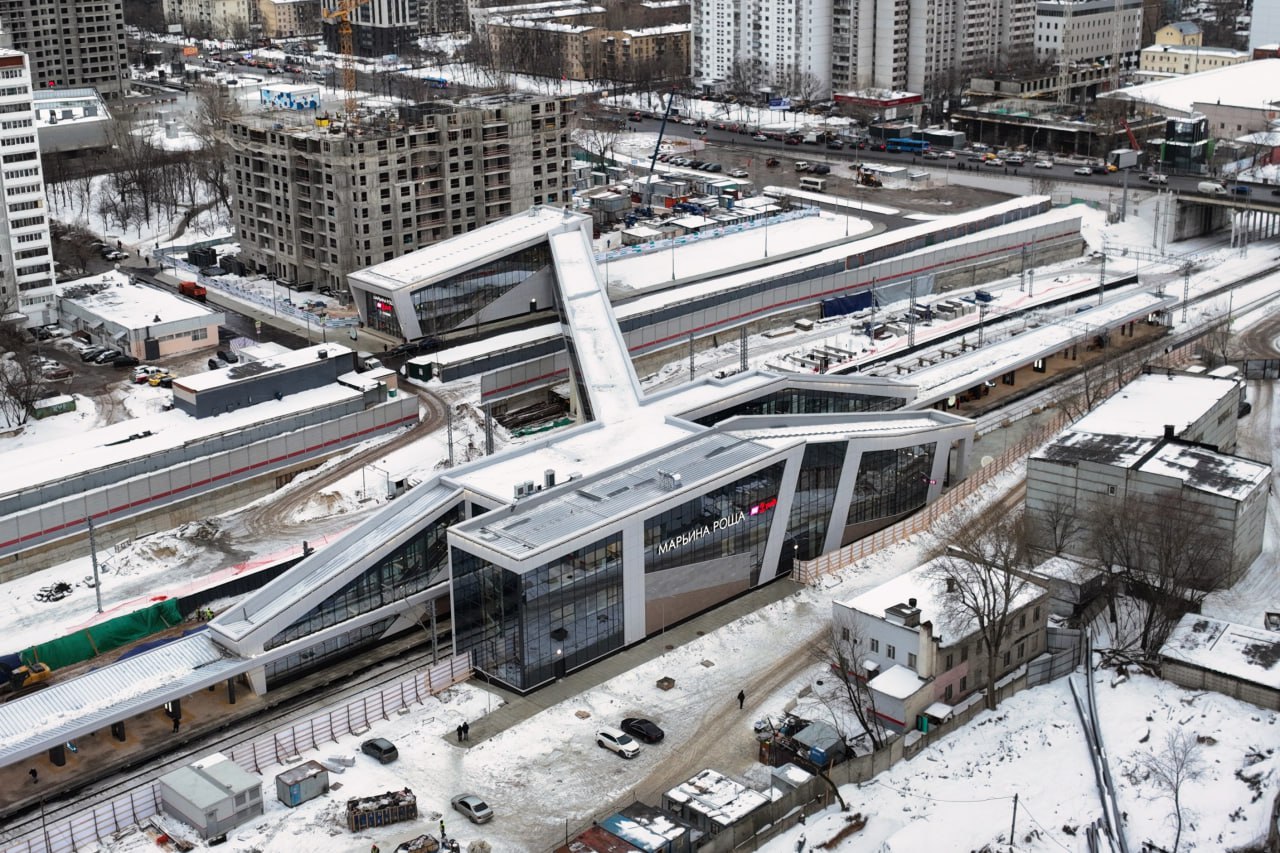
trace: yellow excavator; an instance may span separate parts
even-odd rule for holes
[[[47,664],[38,663],[11,668],[4,664],[0,664],[0,683],[7,683],[10,692],[15,695],[28,692],[47,686],[46,682],[52,677],[52,671]]]

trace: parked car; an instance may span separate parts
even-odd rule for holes
[[[131,367],[137,366],[140,362],[136,357],[126,354],[122,354],[111,360],[111,365],[116,368]]]
[[[100,346],[90,346],[80,352],[81,361],[90,362],[107,349],[106,347]]]
[[[1231,187],[1231,194],[1246,196],[1252,194],[1252,187],[1241,184],[1236,184]]]
[[[752,136],[752,140],[761,142],[768,141],[768,137],[761,133],[757,133]]]
[[[831,167],[826,164],[815,164],[810,167],[810,173],[814,174],[825,175],[830,173]]]
[[[713,173],[719,173],[723,171],[723,166],[719,163],[710,163],[706,165],[706,171]]]
[[[133,382],[136,384],[146,384],[151,375],[165,372],[163,368],[147,365],[143,365],[135,368],[133,375]]]
[[[810,171],[811,165],[806,161],[796,161],[794,165],[795,171],[803,173]]]
[[[107,364],[117,357],[123,354],[119,349],[106,349],[93,358],[93,363],[101,365]]]
[[[640,748],[636,741],[627,734],[617,729],[606,727],[597,731],[596,736],[597,745],[614,752],[623,757],[629,759],[638,755]]]
[[[826,148],[833,150],[842,150],[844,147],[844,143],[837,139],[833,139],[826,142]]]
[[[489,805],[481,798],[472,794],[462,794],[452,798],[451,803],[453,808],[465,816],[474,824],[482,824],[491,820],[494,814]]]
[[[728,175],[735,178],[745,178],[749,176],[748,170],[742,169],[734,169],[729,172]]]
[[[209,358],[207,364],[207,365],[210,370],[214,370],[218,369],[223,366],[222,363],[215,358]]]
[[[1092,175],[1093,171],[1092,167],[1088,166],[1080,166],[1073,170],[1074,175]]]
[[[376,759],[383,764],[391,763],[398,758],[398,749],[393,743],[384,738],[375,738],[363,742],[361,746],[362,752]]]
[[[233,352],[228,350],[218,350],[217,353],[218,358],[229,364],[233,364],[238,363],[239,359],[237,355]]]
[[[1050,169],[1054,168],[1053,162],[1045,160],[1038,160],[1033,163],[1034,168],[1045,169]]]
[[[165,371],[160,373],[152,374],[148,379],[148,384],[152,387],[171,387],[174,377]]]
[[[649,744],[655,744],[661,742],[664,738],[665,734],[663,730],[650,720],[643,718],[626,718],[621,721],[621,730],[635,738]]]

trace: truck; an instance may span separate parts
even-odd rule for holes
[[[356,357],[356,368],[358,372],[363,372],[377,369],[382,367],[382,362],[371,353],[367,351],[358,351]]]
[[[1142,158],[1142,152],[1134,149],[1117,149],[1109,152],[1107,161],[1109,166],[1114,166],[1116,170],[1120,170],[1138,167]]]
[[[203,303],[207,301],[207,291],[205,287],[193,281],[181,281],[179,284],[179,294]]]
[[[401,821],[414,820],[418,815],[416,796],[408,787],[398,791],[391,791],[379,795],[348,799],[346,811],[347,824],[350,831],[356,832]]]

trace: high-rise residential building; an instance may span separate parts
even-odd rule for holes
[[[257,0],[161,0],[165,21],[181,23],[186,35],[199,38],[217,38],[243,41],[249,39],[260,16]],[[319,0],[312,0],[318,6]]]
[[[1039,0],[1036,5],[1035,40],[1035,57],[1043,62],[1111,64],[1113,56],[1123,70],[1137,67],[1143,22],[1143,0]]]
[[[0,314],[8,316],[18,312],[27,316],[27,325],[43,325],[54,321],[54,273],[43,177],[33,106],[32,79],[27,55],[19,51],[0,48],[0,197],[3,201],[3,212],[0,216]]]
[[[369,0],[355,7],[350,16],[355,56],[376,57],[401,53],[415,46],[418,35],[418,23],[419,3],[415,0]],[[326,48],[336,52],[340,46],[336,19],[324,15],[330,15],[339,8],[340,0],[321,0],[323,32]]]
[[[11,47],[28,55],[32,80],[37,87],[94,87],[108,100],[120,99],[126,94],[129,75],[126,52],[124,22],[121,3],[107,0],[0,0],[0,25],[11,37]]]
[[[1035,0],[834,0],[832,15],[831,79],[835,91],[863,91],[872,89],[929,93],[939,89],[958,90],[957,80],[1014,66],[1030,57],[1035,21]]]
[[[281,111],[246,114],[229,121],[226,134],[230,149],[234,224],[242,247],[241,257],[253,270],[283,280],[345,290],[347,274],[482,226],[537,204],[561,204],[572,196],[571,159],[572,99],[503,94],[401,108],[398,116],[363,117],[356,133],[337,132],[311,114]]]
[[[707,88],[747,89],[753,92],[807,98],[825,97],[831,92],[832,0],[694,0],[691,6],[692,44],[692,76],[695,84]]]

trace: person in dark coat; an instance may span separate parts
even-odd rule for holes
[[[739,703],[739,708],[743,710],[745,699],[745,692],[742,690],[740,690],[737,695],[737,699]]]
[[[34,768],[29,769],[29,776],[31,780],[32,784],[38,784],[38,771]]]
[[[463,738],[463,726],[459,724],[456,728],[456,735],[458,742],[462,742]]]
[[[462,737],[464,741],[469,741],[469,722],[464,721],[461,727],[462,733]]]

